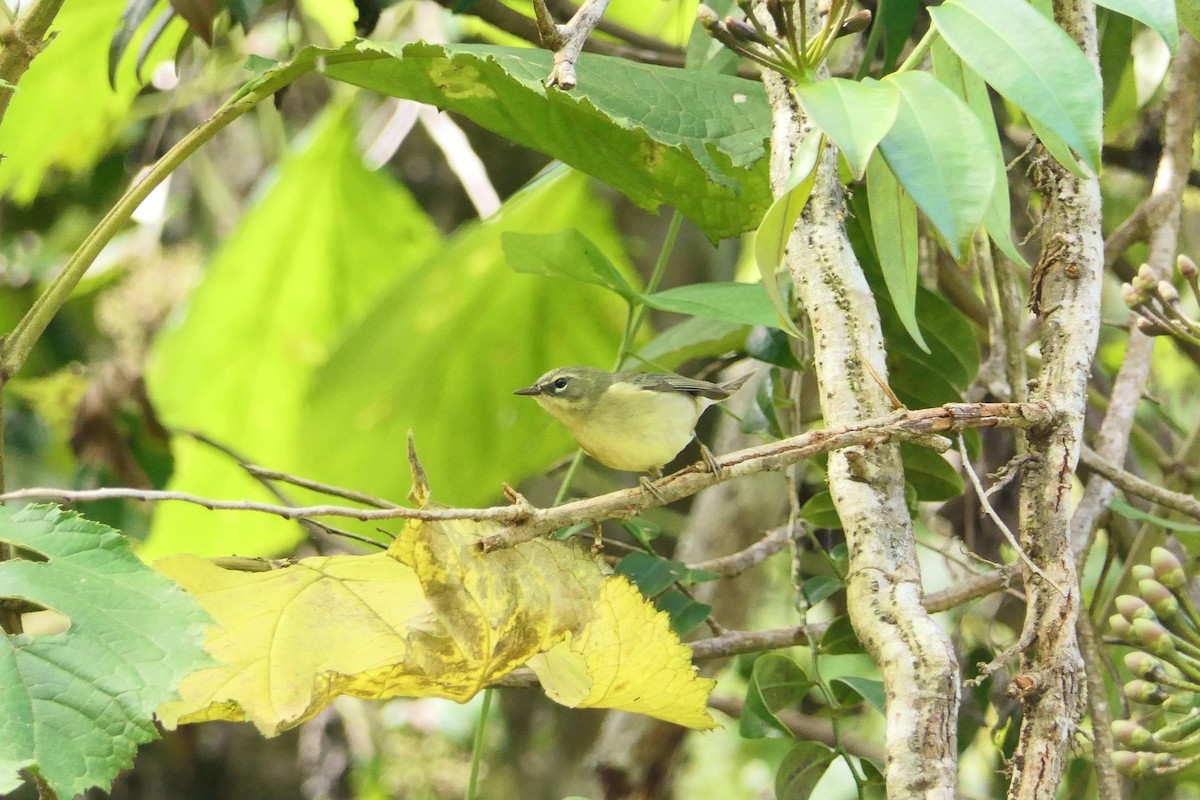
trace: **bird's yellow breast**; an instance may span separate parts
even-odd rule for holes
[[[595,459],[612,468],[627,471],[650,471],[660,468],[674,458],[692,439],[700,412],[708,405],[689,393],[650,391],[625,383],[616,383],[606,389],[601,397],[587,408],[570,406],[552,398],[536,398],[543,407],[565,425],[582,448]]]

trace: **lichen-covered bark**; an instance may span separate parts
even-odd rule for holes
[[[1021,474],[1021,546],[1043,572],[1047,580],[1032,577],[1026,581],[1027,608],[1020,669],[1009,686],[1009,695],[1019,699],[1024,712],[1018,745],[1013,758],[1009,798],[1053,798],[1071,751],[1070,743],[1082,710],[1083,664],[1076,635],[1076,621],[1080,605],[1078,578],[1070,538],[1070,490],[1078,459],[1086,400],[1086,389],[1099,331],[1103,248],[1099,180],[1076,178],[1043,152],[1035,156],[1037,185],[1045,200],[1042,234],[1040,309],[1042,364],[1031,399],[1047,402],[1055,414],[1054,423],[1028,434],[1028,451],[1034,458]],[[1054,0],[1056,19],[1096,66],[1095,8],[1088,0]]]
[[[957,766],[956,729],[959,695],[958,665],[950,641],[921,605],[922,588],[910,517],[905,502],[903,473],[898,448],[892,444],[831,453],[827,478],[849,545],[848,609],[856,634],[880,667],[887,696],[885,742],[887,791],[890,798],[955,798]],[[875,302],[841,224],[845,210],[833,149],[825,151],[810,201],[789,240],[786,262],[812,325],[815,367],[824,417],[830,426],[887,413],[892,410],[882,386],[866,365],[882,380],[886,378],[885,353]],[[796,148],[811,131],[782,78],[767,74],[766,83],[773,114],[771,177],[777,193],[787,178]]]

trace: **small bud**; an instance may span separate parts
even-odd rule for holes
[[[1157,285],[1157,291],[1158,295],[1163,302],[1169,305],[1175,305],[1179,303],[1180,298],[1178,292],[1170,282],[1166,281],[1159,281]]]
[[[1121,294],[1122,302],[1129,308],[1134,309],[1146,302],[1147,298],[1144,293],[1140,292],[1130,283],[1123,283],[1121,287]]]
[[[720,21],[718,16],[711,8],[704,4],[699,4],[697,11],[697,20],[706,31],[711,31],[720,27]]]
[[[1151,286],[1155,285],[1158,280],[1156,272],[1146,263],[1142,263],[1139,267],[1135,280],[1144,282]]]
[[[1127,668],[1137,677],[1150,680],[1154,680],[1161,673],[1165,672],[1161,661],[1146,653],[1139,651],[1133,651],[1125,655],[1124,662]]]
[[[1194,261],[1186,255],[1180,254],[1177,258],[1176,266],[1180,275],[1189,281],[1195,279],[1200,271]]]
[[[1138,581],[1139,594],[1150,606],[1160,619],[1172,620],[1179,612],[1179,601],[1162,583],[1153,579]]]
[[[1130,622],[1118,613],[1110,616],[1108,622],[1110,631],[1119,638],[1128,640],[1130,633]]]
[[[1171,589],[1180,590],[1184,588],[1187,579],[1182,564],[1170,550],[1162,547],[1154,547],[1150,555],[1150,564],[1157,579],[1165,586]]]
[[[1158,622],[1143,618],[1131,621],[1131,636],[1133,641],[1145,648],[1148,652],[1161,657],[1169,658],[1175,654],[1175,647],[1174,640],[1168,631]]]
[[[1131,622],[1137,619],[1147,619],[1152,620],[1156,619],[1154,612],[1142,598],[1131,595],[1119,595],[1113,603],[1120,614]]]
[[[1126,696],[1132,701],[1150,705],[1160,705],[1168,700],[1169,694],[1156,684],[1140,679],[1135,679],[1125,683],[1123,688]]]
[[[1139,582],[1143,580],[1152,579],[1156,577],[1153,570],[1149,565],[1143,564],[1134,564],[1130,572],[1132,578],[1135,583]]]
[[[838,38],[859,33],[867,29],[871,23],[872,15],[869,9],[863,9],[848,18],[842,25],[838,33]]]
[[[731,16],[727,16],[724,21],[725,27],[737,40],[751,42],[758,44],[765,44],[763,37],[759,34],[758,30],[743,20],[739,20]]]
[[[1139,724],[1129,720],[1117,720],[1111,723],[1112,735],[1122,746],[1146,749],[1152,744],[1154,738],[1151,732]]]
[[[1150,337],[1170,335],[1171,331],[1147,318],[1141,317],[1137,317],[1135,321],[1135,325],[1138,330],[1145,335]]]
[[[1150,754],[1120,750],[1112,753],[1111,759],[1114,766],[1122,775],[1135,780],[1145,777],[1152,769],[1152,759]]]

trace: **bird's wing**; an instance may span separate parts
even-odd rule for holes
[[[741,384],[740,382],[731,388],[706,381],[665,374],[637,373],[635,378],[631,380],[642,388],[650,391],[679,392],[698,395],[716,401],[727,399]]]

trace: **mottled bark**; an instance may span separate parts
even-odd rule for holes
[[[880,667],[887,697],[885,742],[887,791],[890,798],[955,798],[957,775],[956,728],[959,697],[958,664],[949,639],[921,605],[922,589],[898,446],[889,444],[872,447],[856,447],[830,454],[827,480],[850,547],[847,596],[850,619],[860,640]],[[812,327],[814,363],[823,415],[830,426],[889,412],[891,404],[879,380],[886,380],[885,352],[875,302],[844,230],[845,207],[833,148],[827,147],[820,161],[812,196],[790,237],[785,262]],[[798,145],[813,132],[784,80],[769,73],[764,76],[773,115],[771,178],[776,193],[785,184]]]

